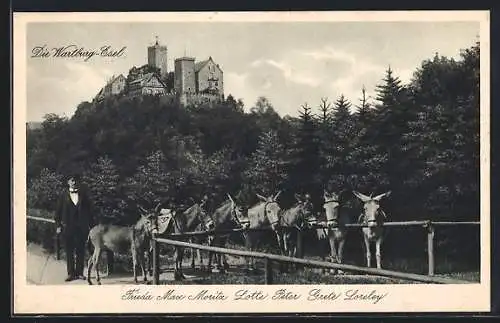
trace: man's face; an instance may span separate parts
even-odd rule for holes
[[[76,182],[74,178],[70,178],[68,181],[68,185],[70,190],[76,189]]]

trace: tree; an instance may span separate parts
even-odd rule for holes
[[[366,88],[363,86],[361,91],[362,95],[356,112],[352,116],[354,127],[351,143],[350,161],[351,173],[347,179],[347,186],[352,189],[369,192],[374,192],[380,188],[388,185],[388,176],[384,168],[387,161],[387,152],[381,149],[376,140],[376,129],[377,125],[375,121],[376,114],[366,94]]]
[[[319,161],[320,165],[319,176],[324,180],[328,180],[331,176],[331,167],[330,167],[333,163],[333,158],[335,142],[335,138],[333,136],[333,111],[331,103],[329,102],[327,98],[322,98],[319,108],[320,112],[317,118],[319,119],[318,131],[317,135],[319,143],[318,150],[319,148]]]
[[[64,188],[64,184],[63,175],[50,170],[44,167],[37,178],[33,179],[28,183],[27,198],[27,204],[29,208],[37,208],[47,210],[56,210],[57,201]]]
[[[388,177],[390,188],[396,193],[392,199],[397,199],[399,192],[402,192],[403,181],[410,166],[405,162],[409,160],[405,154],[402,141],[403,133],[407,130],[409,122],[414,119],[415,112],[409,98],[407,88],[404,87],[398,77],[393,75],[393,70],[389,67],[387,70],[382,84],[376,87],[377,97],[376,99],[379,103],[375,105],[374,118],[374,124],[368,135],[374,136],[376,145],[380,154],[386,154],[387,158],[384,167]]]
[[[145,164],[139,167],[133,177],[129,178],[126,182],[125,191],[127,195],[127,199],[133,204],[143,205],[143,207],[152,209],[159,203],[165,201],[170,195],[173,185],[171,178],[165,166],[166,162],[164,154],[160,151],[156,151],[148,156]]]
[[[479,80],[479,50],[476,46],[462,52],[462,61],[435,56],[433,60],[424,61],[412,80],[412,89],[418,113],[417,118],[410,123],[404,138],[404,145],[413,157],[414,171],[406,184],[412,189],[426,192],[421,198],[427,212],[446,218],[460,218],[468,220],[476,219],[476,215],[479,214],[479,96],[478,88]]]
[[[290,150],[289,154],[290,158],[289,172],[290,176],[289,181],[289,189],[298,192],[308,192],[313,195],[321,186],[321,179],[319,176],[320,163],[319,154],[319,144],[317,136],[316,122],[310,108],[307,104],[303,104],[299,113],[298,127],[293,140],[293,145]]]
[[[83,178],[84,181],[89,190],[90,195],[96,214],[101,220],[113,222],[119,222],[123,221],[124,213],[127,206],[126,202],[123,198],[122,188],[122,184],[120,180],[120,176],[112,160],[108,156],[98,157],[98,160],[90,166]]]
[[[338,188],[345,188],[348,183],[348,178],[353,171],[352,162],[352,152],[355,134],[355,126],[354,119],[350,111],[351,103],[342,94],[335,102],[333,110],[332,132],[331,135],[335,142],[334,146],[332,148],[331,155],[329,159],[328,166],[330,173],[329,183]]]
[[[286,166],[286,152],[280,142],[276,131],[263,132],[260,137],[257,149],[251,156],[247,168],[244,173],[244,179],[247,184],[251,186],[254,190],[260,194],[267,195],[275,194],[278,190],[283,189],[283,185],[287,179]]]

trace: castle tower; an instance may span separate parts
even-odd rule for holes
[[[196,92],[195,71],[195,58],[189,57],[183,57],[175,59],[174,65],[175,67],[174,74],[175,74],[174,81],[174,87],[176,92],[180,95],[185,97],[187,95],[192,94]]]
[[[160,69],[160,73],[163,79],[165,79],[168,73],[167,64],[167,46],[162,46],[159,44],[158,37],[156,37],[156,41],[154,46],[148,46],[148,65],[156,67]]]

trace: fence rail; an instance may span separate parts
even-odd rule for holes
[[[29,219],[45,222],[51,223],[55,224],[56,223],[54,219],[50,219],[41,217],[31,216],[27,216],[28,220]]]
[[[386,222],[380,225],[384,227],[409,227],[413,226],[422,227],[426,227],[430,225],[435,226],[444,226],[467,225],[478,225],[481,223],[476,221],[450,222],[444,222],[422,221],[403,221],[399,222],[393,221],[395,222]],[[270,231],[272,227],[266,227],[262,228],[251,228],[245,229],[241,228],[235,229],[218,230],[196,231],[177,233],[168,234],[169,237],[186,237],[205,236],[221,234],[228,234],[242,232],[253,232]],[[346,224],[345,227],[350,228],[356,228],[369,227],[365,224],[351,223],[353,224]],[[324,224],[319,225],[315,225],[305,229],[305,230],[324,229],[330,228]]]
[[[265,270],[266,284],[273,284],[271,261],[300,264],[312,267],[316,267],[330,269],[337,269],[359,273],[416,281],[428,283],[447,284],[463,284],[471,282],[461,280],[423,275],[380,269],[328,262],[297,258],[266,253],[215,247],[185,242],[176,240],[153,237],[153,284],[159,284],[159,255],[157,243],[163,243],[179,247],[191,248],[225,254],[236,256],[249,257],[264,259],[266,263]]]

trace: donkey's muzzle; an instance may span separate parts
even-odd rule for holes
[[[248,221],[239,221],[239,223],[242,229],[248,229],[250,226],[250,221],[246,220]]]
[[[328,220],[327,223],[326,222],[328,228],[334,228],[338,227],[338,221],[334,220]]]
[[[212,220],[208,220],[205,224],[205,226],[207,230],[210,230],[214,229],[215,226],[213,221]]]
[[[318,223],[317,219],[308,219],[306,222],[306,224],[310,227],[316,226]]]

